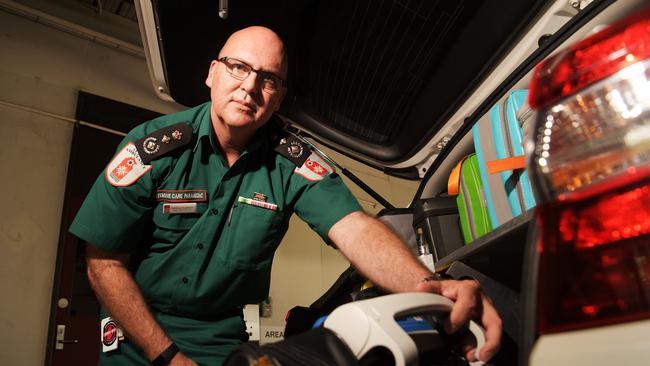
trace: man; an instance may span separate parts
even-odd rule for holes
[[[141,365],[218,365],[231,350],[247,339],[241,314],[242,304],[259,302],[268,295],[272,256],[287,229],[289,218],[294,211],[326,240],[331,242],[363,273],[377,285],[394,292],[427,291],[441,294],[456,301],[450,316],[449,331],[455,331],[473,318],[480,320],[486,329],[487,342],[479,358],[486,360],[495,354],[500,342],[501,322],[492,305],[474,281],[430,281],[431,274],[386,226],[362,212],[356,200],[323,160],[289,136],[279,142],[281,154],[274,152],[272,125],[266,123],[279,108],[286,91],[287,59],[283,43],[275,33],[264,27],[250,27],[232,34],[210,66],[206,81],[211,90],[211,102],[179,113],[158,118],[137,127],[127,135],[105,172],[98,178],[71,227],[71,232],[88,242],[88,276],[106,315],[110,315],[127,336],[117,350],[100,354],[100,364]]]

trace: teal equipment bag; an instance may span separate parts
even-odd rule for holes
[[[485,194],[489,215],[493,227],[497,227],[535,206],[535,200],[529,178],[525,170],[524,145],[524,130],[531,119],[531,111],[526,102],[528,91],[524,89],[510,91],[496,104],[474,125],[472,132],[481,177],[485,190]]]

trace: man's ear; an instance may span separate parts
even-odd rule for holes
[[[207,76],[205,82],[206,85],[211,88],[212,86],[214,74],[215,73],[218,62],[213,60],[210,65],[209,71]]]

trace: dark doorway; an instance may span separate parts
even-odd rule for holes
[[[137,125],[160,115],[159,113],[79,91],[70,156],[69,160],[63,212],[62,216],[48,338],[46,365],[62,366],[67,365],[92,365],[97,363],[100,345],[99,316],[99,304],[87,280],[85,258],[85,242],[70,234],[68,229],[89,190],[97,177],[114,154],[117,146],[127,132]]]

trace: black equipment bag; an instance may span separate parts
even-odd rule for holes
[[[416,233],[418,229],[422,229],[423,239],[432,249],[435,263],[464,245],[459,225],[459,214],[455,196],[441,196],[432,198],[416,200],[414,207],[413,229]]]
[[[260,346],[254,343],[245,343],[229,355],[224,362],[222,366],[302,366],[306,365],[321,366],[353,366],[358,365],[356,358],[347,345],[343,342],[330,330],[326,328],[316,328],[309,331],[286,339],[281,341]]]

